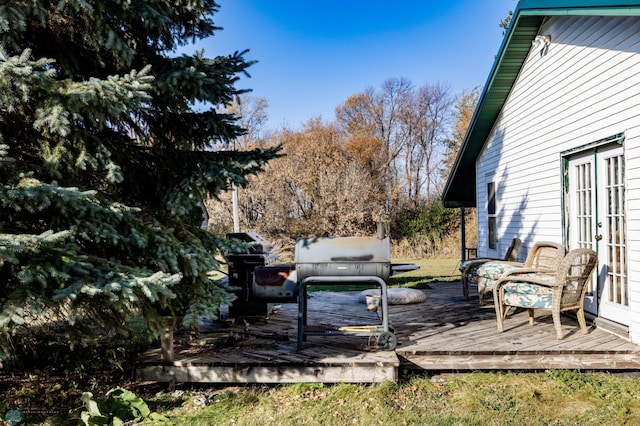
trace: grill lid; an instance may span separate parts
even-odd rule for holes
[[[239,240],[243,242],[252,243],[248,249],[250,254],[268,254],[274,250],[274,246],[269,243],[261,236],[256,232],[256,231],[252,230],[247,232],[229,233],[227,234],[227,238],[231,239],[235,239]]]
[[[332,237],[300,238],[296,239],[295,256],[296,263],[335,262],[353,261],[356,262],[390,262],[390,242],[389,237],[380,238],[376,237],[357,237],[350,236],[346,237]]]
[[[296,239],[295,258],[298,282],[310,276],[375,276],[387,281],[390,274],[390,242],[388,237],[381,238],[377,237],[321,237],[317,238],[300,238]]]

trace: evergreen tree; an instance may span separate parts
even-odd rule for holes
[[[200,317],[215,317],[217,304],[231,301],[229,289],[211,279],[211,271],[219,267],[214,257],[227,243],[202,229],[202,200],[227,188],[231,181],[244,186],[248,175],[260,172],[269,160],[278,156],[279,148],[241,152],[211,152],[212,146],[231,142],[244,133],[235,116],[216,112],[245,91],[236,87],[240,75],[253,63],[244,59],[245,52],[207,59],[202,51],[189,55],[175,55],[177,48],[212,35],[217,29],[212,19],[220,6],[213,0],[16,0],[0,2],[0,362],[12,353],[12,345],[25,330],[54,321],[63,323],[71,343],[110,331],[127,331],[132,320],[143,313],[150,330],[157,331],[159,314],[183,315],[185,324],[196,323]]]

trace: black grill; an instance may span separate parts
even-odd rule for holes
[[[234,318],[259,316],[267,318],[271,311],[273,306],[269,303],[260,299],[254,295],[252,285],[254,278],[254,271],[256,267],[263,267],[273,262],[275,255],[274,247],[256,232],[252,231],[244,233],[233,233],[227,234],[227,238],[234,239],[250,244],[246,251],[230,253],[225,255],[228,265],[229,285],[239,288],[235,292],[237,298],[229,308],[229,315]]]

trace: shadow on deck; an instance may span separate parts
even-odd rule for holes
[[[377,349],[376,334],[370,336],[336,333],[308,337],[301,350],[297,350],[297,304],[284,304],[267,320],[259,318],[233,325],[215,324],[201,328],[199,336],[192,340],[187,332],[175,332],[174,362],[162,362],[160,348],[147,352],[140,361],[137,377],[141,380],[184,383],[255,383],[348,382],[365,383],[397,380],[399,371],[406,369],[433,372],[449,372],[501,370],[534,371],[553,369],[624,371],[640,370],[640,347],[614,334],[591,325],[587,335],[581,334],[576,319],[566,315],[562,317],[564,340],[557,340],[550,315],[542,313],[533,327],[529,326],[526,311],[515,311],[505,322],[505,332],[498,333],[491,296],[485,306],[479,306],[477,296],[468,302],[463,299],[460,283],[435,283],[425,290],[428,301],[418,304],[389,306],[389,319],[398,343],[394,351]],[[380,324],[378,315],[367,311],[357,300],[358,292],[310,292],[308,325],[343,326]]]

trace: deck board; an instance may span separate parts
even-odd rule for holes
[[[161,362],[160,348],[147,352],[141,360],[138,375],[139,379],[172,382],[248,383],[339,382],[377,382],[398,379],[398,369],[411,369],[433,371],[518,370],[528,371],[561,368],[584,370],[640,370],[640,347],[612,333],[588,324],[588,333],[583,336],[575,319],[567,315],[562,316],[563,339],[558,341],[550,315],[538,314],[534,327],[529,325],[526,311],[513,311],[505,321],[505,332],[498,332],[492,298],[488,298],[484,306],[478,306],[477,296],[468,301],[463,299],[460,283],[438,283],[425,290],[427,301],[419,304],[389,306],[389,322],[399,343],[393,352],[377,349],[375,340],[362,336],[342,333],[307,337],[301,350],[297,350],[297,304],[284,304],[266,320],[262,318],[247,319],[248,332],[243,321],[226,328],[217,323],[202,327],[198,339],[190,343],[188,333],[175,332],[175,362]],[[357,302],[357,292],[312,292],[308,300],[308,325],[372,325],[381,323],[379,313],[368,312],[363,304]]]

